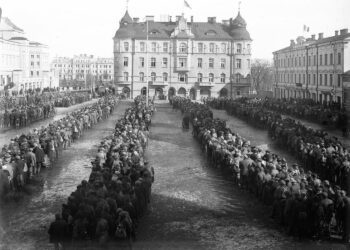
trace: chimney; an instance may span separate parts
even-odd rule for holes
[[[291,39],[290,42],[290,46],[295,46],[295,42],[294,39]]]
[[[348,34],[348,29],[344,29],[340,30],[340,35],[344,35]]]
[[[311,37],[312,40],[315,40],[316,35],[314,33]]]
[[[193,15],[192,17],[191,15],[191,23],[193,23],[194,19]]]
[[[335,32],[335,36],[338,36],[339,35],[339,31],[336,30]]]
[[[215,22],[216,24],[216,17],[208,17],[208,23],[214,24]]]
[[[319,33],[318,36],[318,40],[323,39],[323,33]]]
[[[137,17],[133,18],[133,22],[136,23],[140,22],[139,21],[139,19],[140,18]]]

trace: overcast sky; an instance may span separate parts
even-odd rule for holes
[[[0,6],[3,11],[3,16],[9,17],[16,25],[25,30],[28,39],[40,42],[49,45],[51,57],[60,56],[71,56],[82,53],[91,54],[102,57],[113,57],[113,43],[112,39],[119,25],[119,21],[126,11],[126,0],[0,0]],[[323,32],[325,37],[333,35],[335,30],[350,28],[350,0],[242,0],[241,9],[241,14],[248,24],[247,28],[253,40],[253,58],[264,58],[271,59],[273,51],[288,46],[291,39],[303,34],[303,24],[310,27],[309,36]],[[186,17],[194,15],[194,21],[206,22],[208,16],[216,16],[218,21],[236,17],[238,10],[238,0],[187,0],[192,9],[185,8]],[[157,21],[161,15],[170,15],[174,17],[181,14],[183,10],[183,0],[129,0],[129,12],[132,17],[140,17],[140,21],[147,15],[154,15]]]

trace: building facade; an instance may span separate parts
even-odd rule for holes
[[[0,90],[8,89],[11,92],[17,92],[24,90],[51,87],[56,87],[57,81],[55,80],[53,72],[50,71],[49,56],[49,47],[40,43],[29,41],[25,36],[24,31],[13,24],[9,18],[5,17],[1,17],[0,20]]]
[[[235,19],[226,20],[221,23],[216,22],[216,17],[209,17],[207,22],[194,22],[192,16],[189,23],[183,15],[176,17],[176,21],[172,21],[170,17],[167,22],[156,22],[153,16],[147,16],[145,22],[139,22],[139,18],[132,19],[127,10],[124,16],[120,21],[119,26],[114,38],[114,78],[118,93],[124,93],[131,98],[145,93],[148,86],[150,96],[162,94],[166,96],[178,95],[189,96],[193,99],[199,99],[203,97],[230,96],[234,97],[248,95],[251,86],[250,67],[252,38],[246,28],[246,23],[239,13]]]
[[[323,33],[319,33],[318,38],[314,35],[310,38],[298,37],[296,41],[292,40],[289,47],[277,51],[273,53],[274,59],[275,81],[275,97],[280,98],[310,98],[321,103],[333,101],[343,104],[344,98],[343,74],[350,69],[350,34],[346,28],[335,32],[334,36],[324,38]]]
[[[114,74],[114,67],[113,58],[96,58],[92,55],[80,54],[82,55],[77,55],[72,58],[62,57],[55,57],[51,63],[51,68],[56,72],[59,77],[60,82],[64,81],[69,82],[74,80],[79,81],[85,81],[85,79],[93,78],[94,81],[99,82],[113,82]]]

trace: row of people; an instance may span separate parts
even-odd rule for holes
[[[56,107],[69,107],[73,105],[81,103],[86,102],[92,99],[92,97],[90,93],[86,92],[69,92],[65,93],[65,92],[60,95],[60,96],[56,98],[54,102]]]
[[[11,190],[18,191],[22,189],[25,183],[29,182],[32,177],[39,174],[42,166],[52,165],[60,156],[63,150],[67,148],[76,140],[88,129],[98,122],[107,118],[113,111],[116,104],[116,97],[112,96],[107,96],[102,98],[95,104],[82,108],[67,115],[61,119],[51,123],[46,127],[42,126],[40,129],[35,129],[27,134],[23,134],[12,139],[8,145],[4,145],[0,153],[0,168],[1,173],[0,188],[0,197]]]
[[[349,193],[350,191],[350,185],[348,185],[347,179],[350,178],[350,152],[336,137],[330,136],[325,132],[307,127],[301,123],[291,118],[283,118],[281,114],[275,111],[262,106],[259,99],[240,98],[235,100],[227,100],[223,102],[220,100],[222,106],[229,114],[237,116],[245,120],[258,126],[262,126],[268,130],[273,139],[282,146],[287,148],[290,152],[300,159],[308,169],[314,171],[323,178],[326,178],[338,185]],[[217,99],[209,99],[206,103],[211,106],[216,107]]]
[[[318,103],[311,99],[292,99],[294,98],[287,99],[265,98],[255,99],[258,104],[270,110],[273,110],[285,115],[290,115],[301,119],[305,119],[319,124],[341,129],[343,132],[345,134],[349,132],[348,116],[345,111],[339,107],[338,103],[331,103],[327,105],[322,105]],[[211,102],[212,105],[218,108],[222,108],[229,99],[227,98],[209,98],[207,101]]]
[[[39,103],[41,104],[21,105],[17,105],[10,111],[6,109],[4,113],[0,113],[0,128],[13,128],[18,129],[29,125],[34,122],[51,117],[52,117],[56,114],[56,110],[53,103]]]
[[[94,240],[103,245],[110,240],[126,240],[130,244],[136,236],[135,230],[140,219],[145,212],[150,202],[151,188],[154,178],[154,170],[144,158],[144,154],[148,139],[147,117],[153,115],[152,107],[146,106],[142,98],[136,98],[134,106],[126,110],[123,118],[117,121],[113,135],[106,137],[98,147],[96,156],[92,162],[92,171],[88,180],[83,180],[76,190],[69,197],[67,203],[62,205],[62,212],[56,215],[56,220],[51,224],[49,229],[50,241],[56,245],[61,244],[71,244],[83,240]]]
[[[213,119],[209,116],[202,119],[195,116],[193,120],[193,134],[202,146],[213,166],[229,172],[233,177],[234,183],[240,188],[252,193],[265,204],[271,206],[271,212],[270,216],[282,225],[288,234],[302,238],[307,237],[328,238],[333,234],[342,235],[344,241],[348,242],[350,234],[350,199],[345,191],[340,186],[332,184],[329,180],[323,180],[316,174],[296,164],[289,166],[285,159],[267,150],[265,151],[257,147],[252,146],[249,141],[235,133],[225,126],[225,121],[218,119]],[[208,106],[201,104],[193,104],[179,98],[176,104],[187,110],[193,109],[197,112],[207,112]]]

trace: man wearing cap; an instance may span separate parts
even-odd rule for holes
[[[45,154],[40,145],[41,144],[34,143],[34,147],[33,152],[35,154],[36,160],[36,164],[34,170],[34,174],[39,174],[45,160]]]

